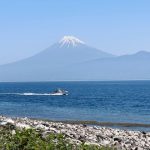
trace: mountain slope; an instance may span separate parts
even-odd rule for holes
[[[57,43],[53,45],[45,50],[41,52],[36,55],[18,62],[11,63],[6,65],[0,66],[0,81],[38,81],[51,80],[55,80],[57,75],[57,71],[58,73],[60,69],[66,70],[64,69],[70,66],[73,65],[87,61],[94,60],[92,59],[104,58],[115,57],[111,54],[109,54],[94,48],[88,46],[82,41],[72,36],[65,36]]]
[[[0,81],[43,81],[76,80],[128,80],[150,80],[150,53],[145,51],[141,51],[135,54],[131,55],[126,55],[117,57],[112,55],[88,46],[82,41],[74,37],[70,36],[66,36],[57,43],[43,51],[34,56],[24,60],[5,65],[0,66]]]
[[[62,71],[61,75],[62,79],[68,80],[66,79],[70,78],[70,80],[149,80],[150,78],[150,66],[149,68],[150,62],[150,53],[142,51],[132,55],[126,55],[118,57],[110,58],[97,59],[95,60],[89,61],[72,66],[70,70]]]

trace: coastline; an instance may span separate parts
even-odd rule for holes
[[[52,122],[59,122],[71,124],[83,124],[95,126],[99,126],[114,127],[112,126],[119,127],[134,127],[132,128],[136,127],[139,127],[150,128],[150,124],[138,123],[121,122],[103,122],[88,120],[56,120],[42,119],[38,118],[40,119],[33,118],[29,118],[31,119],[40,120]]]
[[[27,129],[32,128],[37,129],[41,129],[44,135],[51,133],[59,134],[60,133],[65,134],[68,139],[76,144],[82,143],[83,142],[87,144],[94,144],[100,146],[108,146],[117,148],[119,150],[126,150],[130,149],[141,150],[149,150],[150,146],[150,132],[138,131],[133,131],[107,127],[94,126],[89,126],[89,122],[90,124],[92,122],[71,121],[73,122],[67,121],[63,122],[57,121],[52,121],[35,119],[23,118],[18,118],[0,116],[0,126],[5,126],[8,124],[10,124],[14,126],[19,129],[23,129],[23,128]],[[110,125],[110,123],[103,123],[103,125]]]
[[[64,120],[58,120],[43,118],[26,117],[19,116],[15,117],[17,116],[1,115],[0,116],[0,120],[1,118],[1,117],[12,118],[12,119],[23,118],[27,118],[31,120],[37,120],[37,121],[39,120],[49,122],[59,123],[60,122],[66,124],[70,124],[74,125],[75,124],[77,125],[84,124],[88,126],[91,126],[106,127],[120,129],[131,130],[135,131],[139,131],[150,132],[150,125],[149,123],[145,123],[129,122],[117,122],[103,121],[87,120],[66,120],[68,119]]]

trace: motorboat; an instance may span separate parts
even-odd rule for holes
[[[55,96],[59,95],[57,96],[62,95],[68,95],[68,91],[60,89],[57,89],[53,92],[49,94],[52,95],[57,95]]]

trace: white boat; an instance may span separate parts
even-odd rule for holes
[[[57,89],[53,92],[49,94],[52,95],[59,96],[64,95],[68,95],[68,91],[63,90],[59,89]]]

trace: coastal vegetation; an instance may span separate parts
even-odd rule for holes
[[[8,125],[6,126],[0,126],[0,149],[3,150],[113,150],[112,148],[106,147],[100,147],[96,145],[87,145],[83,142],[82,144],[77,144],[79,145],[70,142],[63,134],[58,134],[50,133],[48,136],[44,137],[44,136],[40,130],[30,129],[21,129],[23,130],[15,129],[13,125]]]
[[[150,144],[150,132],[142,131],[132,131],[128,130],[116,129],[104,127],[93,126],[89,126],[85,124],[73,124],[58,122],[52,122],[40,120],[36,120],[27,118],[13,118],[2,116],[0,116],[0,150],[130,150],[128,149],[137,150],[149,150]]]

